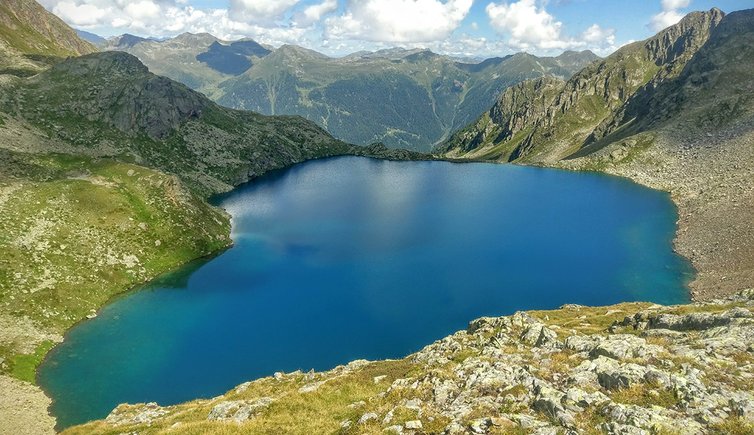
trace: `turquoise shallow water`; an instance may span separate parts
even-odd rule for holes
[[[106,416],[116,404],[155,401],[163,405],[218,395],[242,382],[281,371],[324,369],[359,358],[376,359],[401,357],[467,325],[475,317],[505,315],[520,309],[554,308],[565,303],[606,304],[635,300],[674,303],[688,301],[686,284],[693,274],[688,264],[671,250],[677,212],[666,193],[650,190],[623,179],[594,174],[487,164],[454,164],[442,162],[390,162],[359,158],[337,158],[306,163],[241,187],[216,201],[233,215],[234,247],[211,260],[194,263],[104,307],[96,319],[77,325],[41,366],[37,380],[54,399],[53,411],[62,427]]]

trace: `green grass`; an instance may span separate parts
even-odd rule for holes
[[[36,369],[42,361],[47,353],[54,347],[54,343],[46,339],[44,342],[40,343],[32,354],[18,354],[11,356],[9,361],[10,373],[15,378],[31,383],[35,383]]]
[[[611,399],[618,403],[629,404],[644,407],[658,406],[669,409],[679,405],[679,400],[672,391],[664,388],[658,385],[648,384],[636,384],[629,387],[616,390],[611,393]]]
[[[25,165],[17,164],[18,155],[11,154],[0,160],[0,172],[16,175],[0,182],[0,188],[11,189],[0,206],[0,271],[0,317],[27,318],[30,322],[20,322],[16,334],[19,338],[59,334],[104,304],[115,294],[121,293],[194,259],[211,254],[227,246],[230,227],[227,216],[190,192],[173,177],[146,168],[112,161],[61,155],[46,155],[25,159]],[[34,369],[51,346],[49,342],[35,343],[37,351],[30,355],[23,354],[21,343],[0,343],[0,357],[8,361],[6,371],[19,379],[34,381]]]

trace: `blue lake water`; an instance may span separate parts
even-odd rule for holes
[[[156,401],[162,405],[218,395],[240,383],[279,371],[324,370],[357,358],[377,359],[401,357],[467,325],[474,317],[506,315],[521,309],[555,308],[565,303],[604,304],[638,300],[675,304],[689,300],[685,285],[694,273],[686,261],[671,251],[677,213],[667,194],[647,189],[624,179],[595,174],[488,164],[454,164],[442,162],[390,162],[359,158],[337,158],[306,163],[245,185],[216,202],[233,214],[233,248],[210,260],[194,263],[104,307],[96,319],[76,325],[42,365],[37,379],[54,400],[53,411],[62,427],[106,416],[116,404]]]

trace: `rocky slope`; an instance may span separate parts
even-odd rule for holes
[[[91,53],[97,51],[94,46],[78,37],[75,31],[69,27],[60,19],[47,11],[34,0],[4,0],[0,6],[0,74],[15,74],[24,76],[33,74],[45,68],[61,58]]]
[[[356,361],[323,373],[289,373],[245,383],[221,396],[169,407],[147,404],[118,406],[106,419],[66,430],[66,434],[167,433],[203,434],[208,433],[335,433],[554,434],[558,433],[657,434],[754,434],[754,291],[749,290],[728,299],[673,307],[634,303],[598,308],[570,305],[554,311],[520,312],[508,317],[477,319],[465,330],[445,338],[404,359],[393,361]]]
[[[754,10],[738,11],[725,16],[717,8],[707,12],[696,12],[650,39],[627,46],[602,61],[584,69],[567,82],[550,79],[525,82],[506,91],[491,110],[476,122],[455,135],[439,152],[446,157],[548,165],[583,170],[596,170],[629,177],[649,186],[670,192],[679,207],[680,218],[675,249],[691,260],[699,274],[691,285],[694,296],[700,299],[724,295],[754,285],[754,232],[749,222],[754,213],[754,101],[750,90],[754,88],[754,44]]]
[[[584,68],[566,82],[551,80],[546,83],[523,83],[504,92],[490,111],[474,124],[454,135],[440,150],[450,155],[469,153],[506,161],[554,162],[569,156],[584,146],[618,128],[613,120],[630,99],[644,88],[677,77],[686,64],[707,41],[713,29],[720,23],[724,15],[720,10],[714,9],[705,13],[699,12],[691,13],[680,22],[645,41],[634,43],[622,48],[602,61]]]

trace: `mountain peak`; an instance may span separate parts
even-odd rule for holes
[[[121,51],[104,51],[83,56],[76,58],[71,58],[52,67],[50,71],[51,74],[61,73],[79,75],[97,74],[103,77],[113,73],[120,75],[139,75],[148,73],[148,68],[139,61],[139,59],[132,55]]]
[[[191,44],[210,44],[219,41],[217,37],[205,32],[200,33],[196,33],[184,32],[164,42],[173,42]]]
[[[330,59],[329,57],[319,52],[296,45],[289,44],[285,44],[272,52],[280,55],[292,56],[302,58]]]
[[[113,46],[117,48],[128,48],[132,47],[137,44],[149,40],[149,39],[137,36],[129,33],[126,33],[119,36],[115,37],[111,39]]]

